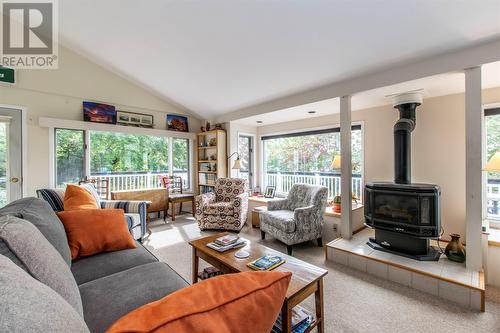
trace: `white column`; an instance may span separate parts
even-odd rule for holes
[[[352,238],[352,172],[351,149],[351,96],[342,96],[340,99],[340,127],[341,149],[341,222],[340,231],[343,238],[348,239]]]
[[[482,269],[482,228],[483,210],[482,177],[482,156],[483,146],[482,123],[483,116],[481,94],[481,67],[475,67],[473,68],[465,69],[465,101],[466,153],[466,239],[467,249],[466,265],[468,269],[474,270],[478,270]]]

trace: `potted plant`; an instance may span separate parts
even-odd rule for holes
[[[334,197],[333,202],[333,212],[337,213],[341,213],[341,197],[338,195]]]

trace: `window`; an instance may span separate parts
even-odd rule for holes
[[[332,170],[332,162],[335,156],[340,154],[340,127],[323,130],[262,137],[263,145],[264,186],[276,186],[276,192],[288,192],[292,185],[296,183],[304,183],[322,185],[327,187],[329,191],[329,199],[340,193],[340,170]],[[352,153],[353,175],[352,185],[353,193],[357,198],[362,199],[362,140],[361,125],[352,126]]]
[[[496,152],[500,150],[500,108],[494,108],[485,110],[486,142],[486,146],[487,160],[489,160]],[[493,219],[500,220],[500,172],[487,172],[487,204],[488,218]]]
[[[189,178],[190,170],[190,155],[189,140],[187,139],[173,138],[173,156],[172,154],[173,161],[173,176],[180,176],[183,180],[183,186],[186,188],[190,188],[190,176]]]
[[[83,130],[61,129],[55,129],[55,157],[56,187],[62,187],[68,183],[76,183],[84,177],[85,162],[84,146],[85,148],[85,133]]]
[[[86,176],[94,178],[108,179],[110,186],[110,191],[162,187],[161,177],[171,174],[182,176],[184,188],[190,189],[190,146],[189,139],[172,138],[160,136],[140,135],[115,132],[72,130],[64,130],[56,129],[56,186],[62,187],[67,183],[76,183]],[[89,151],[85,151],[85,136],[88,136]],[[88,170],[89,174],[84,173]]]
[[[253,137],[246,135],[239,135],[238,142],[238,152],[240,159],[241,170],[239,170],[240,174],[239,174],[241,178],[248,179],[249,185],[251,189],[253,186]]]

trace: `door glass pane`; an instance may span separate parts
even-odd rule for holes
[[[8,147],[8,123],[4,122],[0,122],[0,207],[5,206],[9,200],[8,189],[8,185],[7,187],[9,177],[8,170],[8,154],[9,156]]]
[[[182,177],[183,181],[183,188],[190,188],[189,155],[189,139],[183,139],[173,138],[173,175]]]
[[[84,137],[84,131],[80,130],[60,129],[55,129],[56,157],[56,187],[64,187],[65,184],[72,183],[76,183],[84,177],[84,146],[85,142]]]

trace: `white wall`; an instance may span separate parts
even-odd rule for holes
[[[464,93],[425,99],[422,106],[417,109],[417,125],[412,138],[412,182],[436,183],[441,186],[442,194],[442,225],[444,229],[444,239],[449,239],[448,234],[453,233],[459,233],[465,239],[465,116]],[[352,112],[352,122],[362,122],[364,130],[364,170],[365,182],[380,180],[392,181],[394,176],[393,163],[393,126],[398,117],[398,112],[389,105]],[[329,125],[334,126],[339,124],[339,113],[328,116],[319,117],[258,127],[257,132],[259,137],[266,134],[302,130]],[[483,103],[487,104],[500,102],[500,88],[483,90]],[[263,163],[259,159],[259,167]]]
[[[82,100],[96,101],[115,105],[119,110],[140,112],[153,115],[156,128],[166,129],[166,114],[186,114],[186,111],[180,109],[141,87],[97,65],[69,50],[61,47],[59,55],[59,70],[30,70],[18,71],[18,82],[16,86],[0,86],[0,104],[5,104],[26,107],[28,117],[27,136],[28,145],[27,191],[26,195],[33,195],[36,189],[48,186],[49,174],[48,154],[49,150],[49,130],[38,126],[38,117],[51,117],[65,119],[82,120]],[[189,116],[189,126],[191,131],[198,132],[201,122],[193,116]]]

